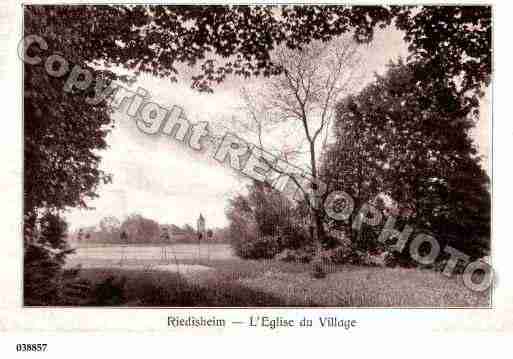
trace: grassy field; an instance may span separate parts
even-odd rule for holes
[[[464,286],[459,278],[446,278],[440,273],[426,270],[412,269],[345,266],[329,266],[327,278],[321,279],[313,279],[310,274],[311,267],[307,264],[286,263],[274,261],[256,261],[236,259],[194,261],[213,270],[184,274],[163,271],[122,269],[102,268],[81,269],[80,275],[89,280],[98,287],[94,296],[101,298],[91,305],[212,307],[285,306],[397,307],[489,307],[489,293],[473,293]],[[108,289],[101,285],[110,277],[111,285],[123,287],[122,293],[109,297]]]

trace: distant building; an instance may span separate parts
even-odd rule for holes
[[[197,221],[197,229],[198,237],[201,239],[206,239],[206,222],[204,218],[201,213],[200,213],[199,217]]]
[[[169,239],[172,242],[178,242],[189,241],[193,239],[191,233],[189,233],[183,229],[173,224],[169,225],[161,225],[161,233],[165,231],[168,233]]]

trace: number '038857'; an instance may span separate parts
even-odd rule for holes
[[[46,351],[47,347],[47,344],[17,344],[16,347],[16,351],[19,352],[42,352]]]

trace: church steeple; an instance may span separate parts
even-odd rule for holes
[[[201,213],[200,213],[199,217],[197,221],[197,230],[198,234],[200,234],[204,235],[205,229],[206,228],[205,223],[205,219]]]

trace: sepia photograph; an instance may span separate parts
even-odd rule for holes
[[[193,308],[492,308],[494,298],[492,215],[492,5],[361,5],[327,4],[179,5],[177,4],[23,4],[23,36],[17,48],[22,69],[23,187],[22,264],[22,307]],[[322,326],[338,326],[338,318],[322,318]],[[208,323],[199,315],[188,322]]]

